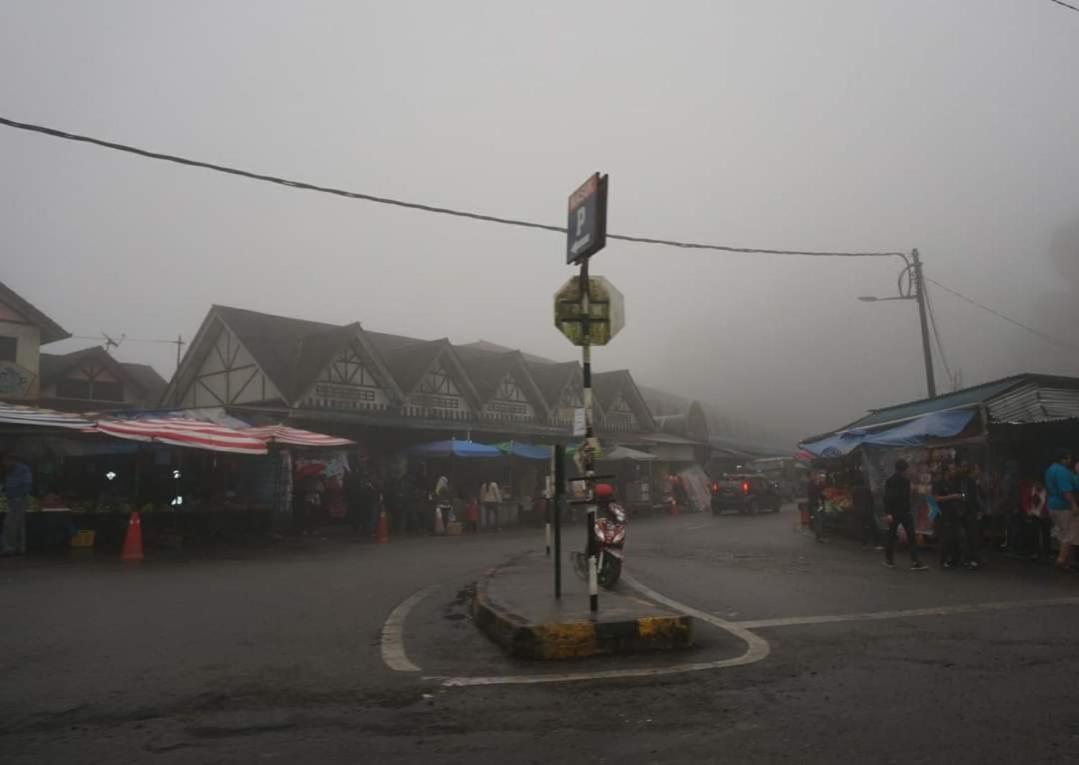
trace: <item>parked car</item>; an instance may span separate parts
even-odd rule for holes
[[[763,511],[779,512],[783,502],[782,490],[780,484],[760,474],[730,474],[712,482],[711,510],[715,516],[725,511],[735,511],[745,514]]]

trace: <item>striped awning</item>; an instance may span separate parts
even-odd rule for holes
[[[115,437],[144,442],[150,442],[215,451],[254,455],[267,454],[266,442],[251,434],[249,430],[241,430],[196,420],[180,418],[145,418],[141,419],[102,419],[97,421],[95,429],[99,432]]]
[[[79,430],[92,429],[94,423],[78,415],[35,407],[9,404],[0,402],[0,423],[37,427],[55,427]]]
[[[272,425],[274,426],[256,427],[243,430],[242,433],[258,439],[266,444],[272,443],[297,446],[316,447],[344,447],[354,445],[355,441],[282,425]]]

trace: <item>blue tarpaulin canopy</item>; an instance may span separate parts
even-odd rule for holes
[[[469,458],[491,458],[503,456],[503,452],[496,447],[476,442],[452,439],[423,444],[411,447],[407,453],[416,456],[434,458],[454,457]]]
[[[951,437],[959,434],[966,428],[975,415],[975,409],[954,409],[931,413],[883,430],[872,432],[862,429],[836,434],[820,440],[802,445],[803,449],[819,457],[835,457],[844,456],[860,446],[894,447],[899,446],[919,446],[927,444],[930,439]]]
[[[547,446],[527,444],[513,441],[497,444],[497,448],[505,454],[531,460],[549,460],[552,455],[552,448]]]

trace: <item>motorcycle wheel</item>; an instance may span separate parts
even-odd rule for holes
[[[618,580],[621,572],[622,563],[620,559],[612,555],[603,555],[600,570],[597,577],[599,585],[608,590],[612,588]]]

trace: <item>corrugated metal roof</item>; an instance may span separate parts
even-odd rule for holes
[[[1034,381],[1009,391],[989,402],[988,409],[991,421],[998,423],[1021,424],[1079,418],[1079,389],[1042,386]]]
[[[988,411],[990,421],[996,423],[1028,423],[1079,418],[1079,378],[1026,373],[1016,375],[929,399],[920,400],[877,410],[835,432],[840,432],[901,422],[933,412],[984,405]]]
[[[847,426],[843,430],[867,427],[914,418],[928,413],[983,403],[1022,383],[1029,376],[1025,375],[1017,375],[939,396],[932,399],[925,399],[876,410]]]

